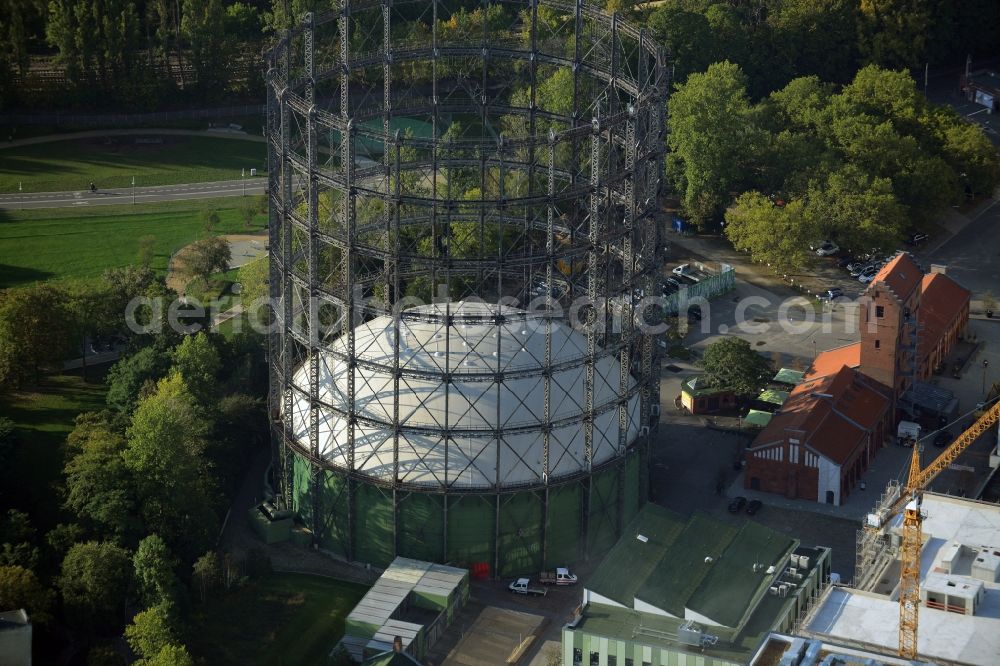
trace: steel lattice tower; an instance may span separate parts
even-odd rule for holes
[[[312,531],[317,545],[350,559],[383,564],[397,554],[452,562],[484,562],[499,574],[573,560],[609,546],[646,497],[644,455],[659,405],[657,351],[642,317],[655,317],[642,298],[653,293],[660,244],[656,219],[663,164],[667,70],[663,53],[646,32],[583,2],[466,2],[381,0],[343,3],[338,11],[306,15],[269,51],[266,81],[271,266],[270,291],[275,324],[269,337],[270,408],[276,445],[275,468],[282,496]]]

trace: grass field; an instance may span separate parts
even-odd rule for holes
[[[196,136],[161,136],[163,143],[141,143],[154,137],[126,135],[117,137],[78,139],[0,149],[0,193],[18,192],[19,182],[23,192],[66,191],[86,189],[92,181],[101,189],[130,186],[134,175],[137,186],[148,186],[239,179],[243,169],[257,168],[260,175],[266,167],[266,144],[254,141]]]
[[[76,416],[85,411],[98,411],[104,408],[106,389],[102,379],[107,366],[88,370],[89,384],[78,375],[63,375],[45,376],[39,386],[23,391],[11,391],[0,395],[0,416],[5,416],[17,423],[19,444],[8,467],[18,471],[11,480],[16,487],[7,497],[17,497],[18,508],[29,512],[37,528],[50,528],[57,522],[61,498],[54,485],[59,482],[64,463],[64,447],[66,435],[73,429]]]
[[[187,643],[193,655],[207,663],[240,665],[325,664],[328,653],[343,634],[345,617],[368,589],[364,586],[306,574],[276,573],[261,579],[253,580],[243,588],[209,601],[197,608],[192,624],[197,628]]]
[[[266,215],[259,213],[251,229],[246,228],[236,206],[243,202],[240,198],[145,204],[138,211],[129,205],[81,210],[71,209],[0,211],[0,289],[43,280],[69,278],[96,278],[107,268],[136,263],[140,238],[149,234],[155,238],[152,268],[164,273],[172,253],[205,235],[201,217],[204,210],[215,208],[220,214],[220,223],[213,233],[245,233],[262,230],[266,225]]]

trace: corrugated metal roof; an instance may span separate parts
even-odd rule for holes
[[[800,383],[804,377],[804,373],[805,372],[787,368],[781,368],[771,381],[784,384],[793,385]]]
[[[391,480],[396,469],[393,449],[398,448],[398,478],[405,483],[478,487],[541,481],[543,476],[543,425],[549,422],[544,412],[545,381],[542,374],[546,350],[546,333],[551,337],[551,362],[568,364],[551,375],[550,396],[551,421],[578,418],[552,430],[550,442],[559,452],[550,456],[549,478],[580,472],[587,468],[584,437],[586,336],[560,322],[507,307],[500,310],[505,318],[502,324],[492,323],[486,315],[498,311],[494,305],[461,302],[417,307],[404,312],[412,318],[401,323],[398,343],[392,317],[378,317],[355,328],[355,354],[363,361],[379,364],[380,370],[360,363],[354,368],[355,409],[364,420],[355,426],[355,466],[359,472]],[[620,365],[614,357],[604,357],[597,361],[594,401],[595,411],[593,465],[617,455],[620,428],[617,408],[601,409],[618,403]],[[348,365],[327,351],[319,359],[320,401],[347,412]],[[333,464],[347,466],[347,420],[331,410],[321,409],[319,428],[320,453]],[[309,433],[308,362],[293,375],[293,382],[306,393],[293,395],[292,430],[305,443]],[[427,426],[430,430],[403,432],[396,438],[393,424],[395,395],[393,365],[398,348],[400,367],[434,373],[420,378],[403,376],[398,394],[399,420],[408,426]],[[630,443],[639,433],[639,397],[630,397],[625,438]],[[531,426],[498,442],[494,434],[499,428]],[[449,429],[475,431],[472,435],[453,434],[451,440],[436,432]],[[455,319],[450,327],[436,320],[447,309]],[[330,344],[332,352],[345,353],[345,341],[337,340]],[[492,380],[501,373],[509,373],[500,383]],[[529,371],[519,376],[508,376],[512,371]],[[472,372],[478,376],[463,381]]]
[[[775,389],[766,389],[761,392],[757,399],[763,402],[766,402],[780,406],[789,398],[789,392]]]
[[[759,427],[763,427],[767,426],[773,416],[771,413],[753,409],[751,409],[743,419],[743,423],[746,425],[751,425]]]

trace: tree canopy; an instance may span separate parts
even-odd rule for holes
[[[706,348],[701,364],[709,381],[715,386],[724,387],[744,396],[756,395],[767,383],[774,374],[773,366],[768,359],[754,351],[746,340],[735,337],[724,337]]]

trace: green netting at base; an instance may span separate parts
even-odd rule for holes
[[[325,480],[321,505],[323,511],[318,531],[320,547],[338,554],[347,557],[350,542],[348,532],[349,527],[348,514],[348,482],[345,477],[325,470],[324,474]]]
[[[488,563],[491,571],[493,567],[494,537],[495,495],[450,495],[448,506],[448,560],[459,566],[482,562]]]
[[[443,513],[444,495],[412,492],[405,495],[399,503],[399,554],[403,556],[426,561],[438,561],[444,556],[443,541],[444,536]]]
[[[393,504],[391,491],[360,482],[355,489],[355,500],[356,536],[355,557],[357,561],[369,563],[382,567],[389,565],[395,556],[394,549]]]
[[[580,483],[571,483],[553,487],[549,491],[549,523],[547,543],[547,560],[544,568],[553,568],[557,566],[564,566],[579,559],[581,550],[580,537],[582,490]]]
[[[499,572],[501,576],[511,576],[517,574],[533,574],[541,569],[542,507],[540,492],[525,491],[502,495],[500,499],[500,529],[498,549],[499,561]]]
[[[618,481],[619,469],[616,465],[604,469],[592,476],[591,481],[590,516],[588,529],[589,545],[589,552],[591,556],[605,552],[614,544],[618,537]]]

